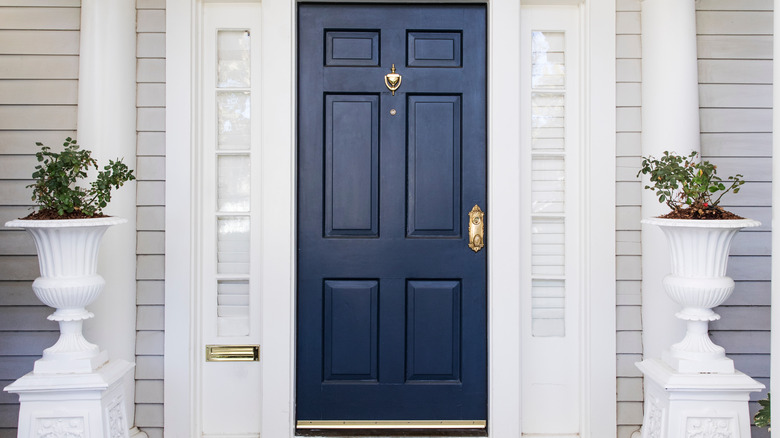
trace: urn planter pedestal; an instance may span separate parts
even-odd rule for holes
[[[750,438],[749,393],[765,388],[762,384],[734,369],[733,361],[725,356],[725,349],[711,341],[708,332],[709,322],[721,319],[712,309],[725,302],[735,289],[734,281],[726,275],[729,251],[733,237],[743,228],[759,226],[759,222],[750,219],[732,220],[690,220],[654,218],[642,220],[643,224],[659,226],[666,236],[671,250],[671,273],[663,279],[665,291],[681,308],[676,317],[687,322],[687,329],[684,338],[664,352],[662,360],[655,358],[646,359],[637,365],[645,377],[645,411],[642,430],[643,438],[713,437]]]
[[[102,218],[54,220],[17,220],[6,222],[6,227],[23,228],[32,236],[36,246],[41,276],[34,281],[32,287],[35,294],[43,303],[56,309],[47,319],[59,323],[60,335],[56,343],[43,351],[42,358],[36,361],[32,371],[5,388],[7,392],[20,394],[20,407],[18,438],[55,436],[127,438],[129,434],[128,418],[132,418],[127,396],[133,389],[133,363],[122,360],[109,361],[107,352],[83,338],[82,323],[95,315],[84,308],[94,301],[102,291],[106,281],[96,272],[100,240],[110,226],[125,223],[126,219],[106,217]]]

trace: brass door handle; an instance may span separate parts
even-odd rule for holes
[[[469,241],[468,246],[475,252],[477,252],[484,247],[484,213],[476,203],[475,205],[469,213],[468,215]]]

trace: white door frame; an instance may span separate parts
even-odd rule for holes
[[[581,362],[582,404],[580,437],[607,437],[616,435],[615,302],[615,0],[538,0],[534,3],[578,4],[582,20],[582,90],[583,146],[583,213],[581,230],[583,267],[581,330],[583,337]],[[258,365],[262,381],[262,406],[258,406],[261,428],[240,436],[294,437],[295,320],[295,186],[296,54],[295,27],[296,1],[286,0],[262,0],[261,30],[262,72],[262,210],[273,217],[273,227],[263,227],[261,360]],[[520,18],[522,10],[519,0],[491,0],[488,4],[488,191],[491,208],[488,214],[489,433],[491,438],[521,436],[520,372],[521,356],[519,316],[521,312],[520,287],[524,271],[520,266],[520,243],[528,240],[520,235],[520,215],[528,212],[519,203],[522,188],[517,173],[520,161],[520,118],[524,115],[520,105]],[[166,262],[165,323],[165,434],[169,437],[201,437],[199,375],[205,355],[200,348],[198,299],[194,295],[194,218],[189,217],[198,202],[191,188],[193,153],[197,144],[198,76],[198,33],[202,20],[202,3],[197,0],[167,0],[166,71]]]

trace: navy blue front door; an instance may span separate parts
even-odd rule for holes
[[[486,19],[483,5],[345,5],[301,4],[298,19],[298,78],[297,381],[296,411],[297,421],[330,420],[485,420],[487,415],[486,328],[486,251],[473,252],[468,246],[468,213],[476,204],[486,211]],[[393,66],[401,78],[394,95],[384,81]]]

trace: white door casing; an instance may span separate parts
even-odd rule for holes
[[[167,156],[166,171],[165,434],[171,437],[203,436],[206,425],[210,436],[294,437],[295,315],[295,77],[295,2],[284,0],[231,3],[167,0],[166,133]],[[205,13],[230,9],[259,10],[259,31],[252,31],[252,42],[260,44],[259,112],[252,108],[259,117],[259,169],[254,166],[252,188],[261,218],[252,226],[258,249],[257,274],[259,306],[253,308],[259,318],[259,332],[246,343],[260,343],[260,361],[231,369],[232,364],[208,364],[224,367],[226,382],[257,382],[258,396],[247,399],[234,391],[213,392],[202,385],[204,374],[216,379],[210,387],[220,387],[220,373],[205,372],[204,345],[208,340],[202,293],[199,254],[202,226],[201,201],[198,184],[204,103],[202,62]],[[581,436],[615,436],[615,348],[614,201],[615,157],[614,0],[566,1],[579,22],[579,95],[580,133],[579,161],[581,207],[577,231],[579,252],[569,255],[578,261],[581,274],[575,289],[579,300],[576,320],[580,341],[576,385],[580,392],[574,419]],[[530,283],[530,268],[524,267],[521,248],[528,240],[521,225],[528,222],[530,210],[518,170],[524,161],[521,151],[523,135],[519,122],[528,110],[522,106],[521,59],[521,17],[527,10],[515,0],[494,0],[488,3],[488,192],[491,208],[487,213],[489,358],[489,437],[520,436],[523,415],[521,402],[523,353],[521,331],[524,285]],[[248,412],[253,418],[251,425],[226,424],[224,429],[204,424],[203,407],[209,405],[234,414]],[[224,25],[232,28],[243,29],[241,24]]]

